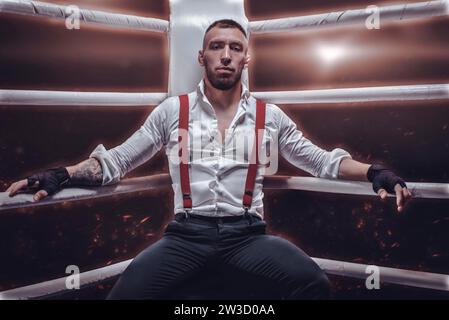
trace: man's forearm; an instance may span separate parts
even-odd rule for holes
[[[341,179],[352,180],[363,181],[367,181],[367,172],[371,164],[365,164],[349,158],[344,158],[340,164],[338,178]]]
[[[103,177],[102,169],[101,165],[98,160],[94,158],[90,158],[73,166],[66,167],[70,177],[70,185],[77,186],[75,185],[93,186],[97,186],[102,185]]]

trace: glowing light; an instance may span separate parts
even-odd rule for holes
[[[324,63],[328,65],[333,64],[340,60],[347,55],[348,51],[345,47],[338,45],[321,45],[317,46],[316,51],[319,57]]]

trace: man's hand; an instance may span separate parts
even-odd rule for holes
[[[412,193],[408,189],[404,180],[395,174],[390,170],[383,166],[374,164],[368,169],[367,176],[368,180],[373,183],[373,190],[379,195],[382,200],[386,199],[388,193],[392,194],[396,194],[396,200],[397,208],[398,212],[402,212],[406,203],[412,198]]]
[[[9,192],[9,196],[11,197],[17,194],[21,190],[29,188],[38,189],[38,192],[35,193],[33,197],[33,202],[39,201],[44,198],[55,193],[69,183],[70,179],[69,173],[65,167],[61,167],[59,168],[49,169],[43,172],[38,173],[31,176],[26,179],[21,180],[12,184],[5,192]]]

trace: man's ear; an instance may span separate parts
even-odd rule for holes
[[[250,55],[248,53],[244,59],[244,69],[247,69],[250,61],[251,59]]]
[[[204,54],[203,50],[199,50],[198,53],[198,61],[201,66],[204,66]]]

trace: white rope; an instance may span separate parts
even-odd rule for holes
[[[362,102],[389,101],[403,101],[422,100],[445,99],[449,99],[449,84],[433,84],[429,85],[390,86],[376,87],[349,88],[335,89],[315,90],[293,91],[254,92],[253,95],[257,98],[269,103],[288,104],[303,104],[326,103],[339,103]]]
[[[437,290],[449,291],[449,275],[416,271],[375,266],[379,268],[380,282],[387,283]],[[341,276],[353,278],[366,279],[370,274],[367,269],[368,265],[348,262],[316,258],[312,258],[326,273]]]
[[[380,281],[383,283],[389,283],[436,290],[449,291],[449,275],[416,271],[375,266],[379,271]],[[22,299],[45,298],[46,296],[65,293],[75,289],[67,289],[66,283],[67,277],[60,278],[31,285],[0,292],[0,300],[17,300]],[[365,279],[371,274],[367,268],[369,265],[341,261],[318,258],[312,258],[326,273],[351,278]],[[132,261],[131,259],[119,263],[86,272],[80,273],[79,277],[80,283],[80,288],[120,275]]]
[[[280,189],[299,190],[340,194],[377,196],[372,189],[372,184],[367,182],[340,180],[333,180],[310,177],[273,176],[264,178],[264,189]],[[412,182],[407,182],[407,186],[414,196],[414,198],[435,199],[449,199],[449,183],[434,183]],[[391,197],[396,197],[393,195],[387,195]]]
[[[10,105],[33,106],[45,105],[68,106],[139,106],[156,105],[167,98],[167,93],[134,93],[112,92],[88,92],[56,91],[34,90],[0,90],[0,105]]]
[[[159,174],[150,176],[126,179],[115,185],[105,186],[93,188],[65,188],[55,194],[37,202],[32,202],[33,193],[22,193],[10,198],[6,192],[0,192],[0,211],[26,207],[46,205],[54,204],[66,201],[72,201],[99,198],[117,194],[128,193],[158,189],[171,186],[171,181],[168,174]],[[269,176],[264,178],[264,189],[280,189],[299,190],[340,194],[344,194],[377,196],[372,189],[371,183],[365,182],[338,180],[332,180],[310,177],[273,176]],[[407,186],[413,193],[415,198],[445,199],[449,199],[449,184],[435,183],[407,182]]]
[[[79,16],[80,22],[92,23],[115,27],[136,29],[160,32],[168,32],[169,26],[169,22],[164,20],[137,16],[105,12],[96,10],[83,9],[79,8]],[[69,17],[72,13],[67,10],[68,6],[42,2],[38,1],[16,0],[0,0],[0,12],[34,16],[39,16],[63,19]]]
[[[449,99],[449,84],[433,84],[427,85],[392,86],[314,90],[290,91],[253,92],[253,96],[269,103],[288,104],[342,103],[386,101],[407,101]],[[18,90],[0,89],[0,105],[12,105],[29,106],[36,105],[75,106],[79,105],[86,106],[141,106],[158,104],[168,97],[167,93],[134,93],[112,92],[87,92],[28,90]]]
[[[0,300],[22,300],[48,296],[49,295],[67,292],[75,289],[67,289],[66,283],[67,277],[60,278],[32,285],[21,287],[6,291],[0,292]],[[103,280],[109,279],[122,273],[130,263],[133,260],[131,259],[119,263],[82,273],[79,274],[80,278],[80,288],[88,285],[97,283]]]
[[[249,31],[255,33],[284,32],[304,30],[325,27],[331,27],[345,25],[359,25],[364,27],[367,20],[373,15],[373,11],[369,11],[367,8],[351,10],[304,16],[257,21],[251,21],[249,24]],[[448,15],[449,11],[448,0],[440,0],[438,1],[431,1],[407,4],[385,6],[379,7],[379,12],[380,23],[389,22],[399,22],[407,19],[418,18],[442,16]]]
[[[295,17],[249,22],[249,32],[260,33],[301,30],[325,26],[346,25],[360,24],[365,26],[365,22],[373,14],[365,8],[361,9],[334,12],[300,17]],[[121,27],[148,30],[160,32],[168,32],[169,26],[169,22],[164,20],[130,15],[111,13],[96,10],[80,9],[80,19],[84,22],[102,24],[117,27]],[[380,22],[401,21],[407,19],[427,17],[443,16],[448,14],[448,0],[434,1],[397,5],[379,7]],[[0,12],[28,15],[43,16],[64,19],[69,15],[66,11],[67,6],[37,1],[17,0],[0,0]]]

